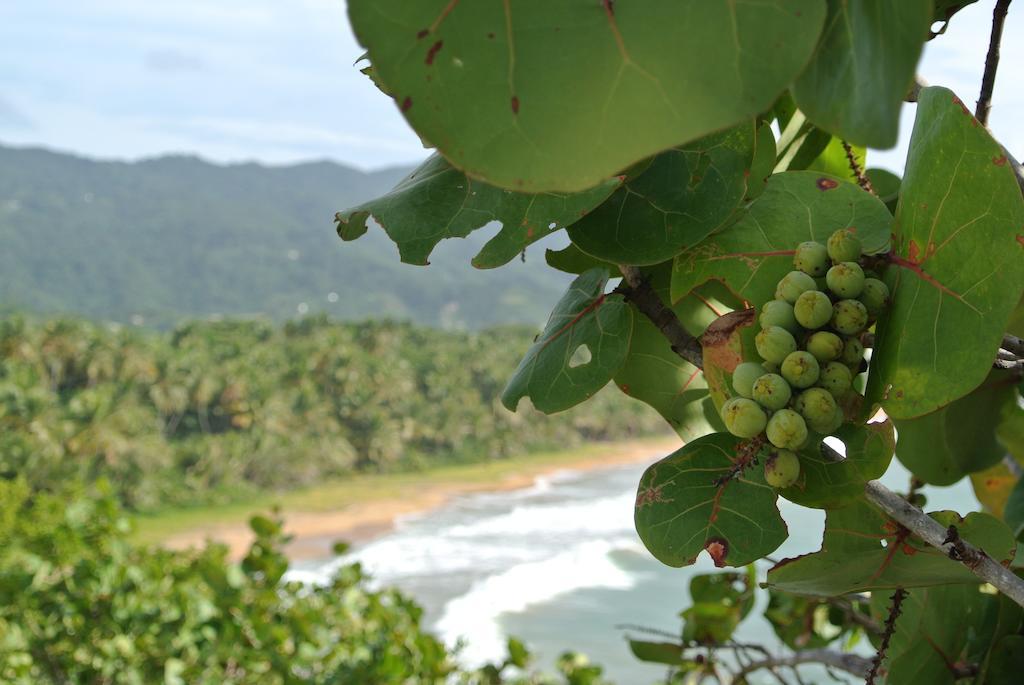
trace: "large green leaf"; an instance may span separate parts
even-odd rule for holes
[[[517,368],[502,394],[502,403],[513,412],[522,397],[529,396],[535,408],[546,413],[552,413],[569,408],[589,398],[604,386],[621,366],[628,355],[633,323],[632,309],[619,294],[604,294],[609,275],[605,269],[597,268],[586,272],[576,279],[554,309],[544,329]]]
[[[674,351],[662,332],[645,316],[635,313],[633,333],[628,357],[614,378],[614,382],[624,393],[649,405],[658,411],[685,441],[715,430],[725,430],[711,401],[704,376],[698,368],[685,361]],[[726,306],[714,299],[711,292],[693,292],[671,308],[691,335],[699,336]],[[670,272],[670,263],[646,271],[653,289],[667,304]]]
[[[890,417],[904,419],[927,414],[965,395],[985,381],[1009,318],[1024,292],[1024,200],[1002,149],[950,90],[934,87],[922,90],[894,227],[894,252],[886,276],[893,302],[878,324],[874,356],[866,394],[869,402],[879,402]]]
[[[820,442],[799,452],[801,472],[797,483],[779,493],[787,499],[802,506],[831,509],[844,507],[862,498],[866,482],[882,477],[892,460],[895,443],[892,422],[885,421],[871,424],[844,423],[834,434],[845,444],[845,458],[838,462],[826,458],[822,455]]]
[[[890,148],[897,142],[900,109],[913,78],[924,43],[928,37],[932,14],[932,0],[828,0],[829,11],[824,30],[813,60],[792,86],[793,97],[799,108],[818,126],[855,144],[877,148]]]
[[[773,552],[789,535],[777,506],[777,493],[764,482],[763,469],[753,467],[745,469],[739,476],[719,483],[719,479],[731,472],[737,460],[748,456],[740,454],[741,440],[725,433],[715,433],[695,440],[647,469],[640,481],[635,506],[635,522],[638,533],[648,550],[661,562],[676,567],[693,564],[701,550],[707,550],[716,566],[742,566]]]
[[[479,268],[497,267],[513,259],[528,245],[572,223],[604,201],[623,181],[619,178],[606,180],[593,188],[576,194],[552,193],[528,194],[504,190],[470,178],[450,165],[442,156],[434,154],[386,195],[337,214],[338,234],[344,241],[354,240],[367,232],[367,220],[372,217],[398,246],[402,262],[427,265],[430,252],[444,238],[464,237],[491,222],[500,222],[501,231],[486,244],[472,262]]]
[[[910,591],[901,604],[901,613],[896,622],[884,665],[888,673],[885,681],[894,685],[904,683],[918,683],[930,685],[953,685],[957,680],[950,669],[951,665],[961,662],[970,637],[984,627],[990,608],[998,602],[995,596],[979,592],[978,586],[969,585],[948,585],[936,587],[921,588]],[[890,603],[889,593],[875,593],[871,599],[872,608],[880,621],[887,616]]]
[[[649,265],[669,260],[685,248],[695,245],[721,226],[731,217],[746,195],[755,151],[756,125],[751,121],[721,133],[660,153],[643,173],[629,180],[604,203],[571,226],[568,232],[573,242],[586,253],[605,260],[622,264]]]
[[[640,159],[739,123],[765,110],[808,63],[824,21],[825,5],[819,0],[740,0],[730,3],[701,0],[650,0],[643,2],[536,0],[473,2],[454,0],[349,0],[349,15],[358,40],[367,50],[376,75],[414,129],[468,175],[508,189],[576,191],[593,186]]]
[[[862,500],[846,508],[828,510],[821,551],[781,562],[768,571],[768,585],[782,590],[799,594],[827,596],[900,587],[920,587],[953,583],[979,583],[979,578],[963,565],[950,560],[945,554],[903,531],[876,508]],[[961,537],[980,548],[999,563],[1008,563],[1015,554],[1015,542],[1011,533],[1002,522],[986,514],[974,512],[961,519],[955,512],[941,511],[929,514],[943,525],[956,525]]]
[[[1004,407],[1016,396],[1015,381],[1008,373],[994,371],[981,386],[969,394],[929,414],[912,419],[894,421],[900,437],[896,456],[914,475],[927,483],[943,486],[953,484],[967,474],[984,470],[999,462],[1007,451],[996,438],[995,429],[1002,419]]]
[[[673,300],[677,300],[698,285],[712,279],[722,280],[737,296],[749,302],[760,304],[773,298],[777,282],[792,269],[792,257],[796,247],[801,241],[816,240],[823,243],[838,228],[855,227],[867,253],[883,252],[889,244],[892,217],[882,202],[853,184],[814,171],[794,171],[770,176],[764,193],[752,203],[745,216],[733,225],[675,258],[671,290]]]

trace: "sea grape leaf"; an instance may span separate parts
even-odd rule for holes
[[[704,376],[699,369],[683,359],[674,351],[662,332],[645,316],[635,313],[630,349],[625,362],[614,377],[615,384],[625,394],[649,405],[659,412],[685,441],[724,428],[710,399]],[[710,293],[694,292],[671,308],[690,335],[699,336],[720,313],[724,305],[714,300]],[[665,303],[668,298],[670,263],[644,271],[652,288]]]
[[[339,236],[346,242],[361,237],[368,229],[367,220],[372,217],[398,246],[402,262],[413,264],[427,264],[430,253],[442,239],[466,236],[491,222],[501,222],[501,231],[485,244],[473,261],[477,268],[491,268],[503,265],[518,255],[526,246],[572,223],[607,199],[622,182],[621,177],[605,180],[589,190],[574,194],[556,193],[528,194],[504,190],[470,178],[453,167],[441,155],[433,154],[386,195],[335,214]]]
[[[913,78],[932,20],[932,0],[828,0],[828,17],[814,57],[790,89],[796,104],[816,125],[854,144],[877,148],[893,148],[897,140],[900,109]]]
[[[740,309],[723,315],[711,323],[700,338],[705,380],[715,407],[720,409],[723,403],[733,395],[731,379],[736,367],[746,359],[758,359],[750,335],[745,334],[754,330],[756,319],[756,312],[752,309]]]
[[[768,585],[788,592],[821,596],[832,596],[854,592],[883,590],[898,587],[921,587],[951,583],[979,583],[979,578],[963,565],[950,561],[945,554],[902,530],[883,513],[863,500],[846,507],[827,511],[821,551],[781,561],[768,572]],[[1011,533],[1002,522],[986,514],[972,511],[964,519],[952,511],[940,511],[929,514],[943,525],[956,525],[961,538],[982,549],[998,563],[1008,563],[1015,555],[1015,542]]]
[[[669,260],[685,248],[695,245],[724,224],[734,213],[745,197],[755,151],[756,126],[752,120],[736,127],[658,154],[643,173],[627,181],[605,202],[569,227],[569,238],[583,251],[601,259],[619,264],[650,265]]]
[[[682,636],[684,642],[705,644],[723,643],[729,640],[742,620],[750,611],[755,604],[756,570],[753,565],[749,565],[744,572],[699,574],[692,578],[689,585],[691,604],[680,614],[684,621]]]
[[[844,423],[834,434],[844,443],[846,450],[845,459],[838,462],[825,458],[821,453],[821,442],[800,451],[801,473],[796,483],[779,493],[793,503],[812,508],[831,509],[844,507],[862,498],[866,482],[882,477],[891,461],[896,443],[892,423],[887,420],[870,424]]]
[[[641,478],[635,505],[635,525],[641,539],[653,556],[666,565],[678,567],[693,564],[702,550],[707,550],[716,566],[740,566],[748,564],[774,551],[788,537],[788,530],[778,510],[776,492],[764,482],[763,469],[749,467],[736,477],[719,482],[721,478],[731,472],[737,460],[751,458],[740,450],[748,444],[726,433],[715,433],[697,439],[649,467]]]
[[[1016,395],[1014,379],[1007,372],[993,371],[982,385],[967,395],[929,414],[912,419],[894,421],[900,438],[896,454],[901,463],[917,477],[927,483],[940,486],[951,485],[970,473],[984,470],[998,463],[1007,451],[996,438],[995,429],[1002,419],[1003,409]]]
[[[904,420],[929,413],[976,389],[986,378],[1008,321],[1024,290],[1024,200],[1003,150],[950,90],[932,86],[921,91],[894,228],[894,244],[886,277],[893,300],[887,312],[880,317],[866,394],[868,402],[879,403],[890,417]]]
[[[571,243],[561,250],[546,249],[545,254],[545,260],[548,265],[557,270],[578,275],[594,268],[604,268],[609,274],[611,278],[619,275],[619,269],[617,265],[596,258],[583,252],[575,245]]]
[[[982,677],[977,681],[981,685],[1001,685],[1018,681],[1024,669],[1024,635],[1006,635],[996,642],[991,651]]]
[[[772,174],[777,158],[776,140],[769,122],[761,122],[758,126],[755,139],[755,153],[751,163],[750,178],[748,183],[746,199],[751,201],[763,193],[768,177]]]
[[[808,63],[825,18],[825,5],[818,0],[743,0],[727,3],[698,0],[650,0],[641,4],[605,1],[586,4],[561,0],[479,3],[454,0],[349,0],[349,16],[357,38],[366,49],[378,77],[413,128],[467,175],[501,187],[527,191],[580,191],[603,181],[636,161],[749,119],[766,109]]]
[[[720,279],[741,299],[759,305],[773,298],[777,282],[793,268],[792,261],[795,248],[801,241],[814,240],[824,243],[836,229],[850,227],[856,229],[867,253],[872,254],[886,250],[889,244],[892,216],[878,198],[865,192],[855,185],[815,171],[794,171],[771,175],[763,194],[751,204],[743,218],[675,258],[671,291],[673,300],[678,300],[698,285],[712,279]]]
[[[901,178],[895,174],[885,169],[879,168],[869,168],[866,172],[866,176],[871,183],[875,192],[890,211],[891,213],[895,214],[901,183]]]
[[[946,585],[911,590],[903,600],[887,652],[884,668],[888,671],[886,683],[926,683],[930,685],[953,685],[957,680],[949,666],[960,662],[971,635],[982,629],[992,605],[997,601],[994,595],[981,593],[976,585]],[[873,612],[881,622],[889,615],[890,593],[876,593],[871,600]]]
[[[930,32],[930,39],[942,34],[944,34],[953,15],[965,7],[978,1],[976,0],[934,0],[934,7],[933,20],[936,22],[942,21],[942,25],[939,30]]]
[[[624,362],[628,353],[633,324],[633,311],[620,294],[605,294],[608,275],[606,270],[598,268],[587,271],[574,280],[553,311],[544,329],[518,366],[502,394],[502,403],[513,412],[522,397],[529,396],[535,408],[545,413],[554,413],[571,407],[589,398],[607,383]]]
[[[635,640],[628,640],[630,650],[639,661],[677,666],[696,665],[691,661],[683,658],[683,653],[684,646],[678,643],[666,642],[658,642]]]

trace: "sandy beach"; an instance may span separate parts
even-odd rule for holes
[[[457,478],[424,478],[425,485],[407,484],[396,487],[393,493],[372,499],[339,504],[335,509],[311,511],[296,507],[282,509],[286,532],[294,537],[285,550],[292,560],[312,560],[331,557],[333,544],[340,540],[355,543],[366,541],[390,530],[398,517],[426,512],[441,506],[457,496],[477,492],[513,490],[531,486],[538,477],[565,470],[592,470],[652,459],[652,455],[666,455],[682,445],[678,439],[667,437],[663,439],[608,444],[578,459],[560,460],[553,464],[525,463],[513,472],[490,482]],[[168,536],[160,544],[176,550],[200,546],[209,541],[228,545],[232,559],[242,558],[253,538],[250,528],[243,522],[234,521],[229,523],[210,523]]]

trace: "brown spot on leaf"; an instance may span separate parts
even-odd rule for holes
[[[404,112],[408,111],[412,105],[412,100],[410,96],[406,96],[402,102],[401,107],[401,111]]]
[[[421,29],[417,34],[417,39],[421,39],[425,37],[429,34],[429,29]]]
[[[609,16],[614,16],[614,0],[603,0],[603,4],[606,12]]]
[[[443,40],[438,40],[431,46],[427,53],[425,61],[427,65],[432,65],[437,54],[441,49],[443,45]]]
[[[712,559],[716,567],[720,568],[726,566],[726,558],[728,554],[729,546],[727,541],[722,538],[711,538],[705,544],[705,549]]]
[[[527,228],[526,234],[527,238],[532,238],[534,234],[534,230],[532,226]]]
[[[520,106],[520,102],[518,96],[512,96],[511,101],[511,109],[514,114],[518,114]]]
[[[712,322],[701,337],[701,342],[704,352],[705,365],[712,364],[730,374],[742,360],[742,352],[738,340],[739,330],[752,325],[756,318],[756,311],[752,309],[742,309],[728,313]]]
[[[1017,242],[1023,247],[1024,247],[1024,234],[1017,234],[1016,237]]]
[[[837,180],[821,177],[816,181],[816,186],[819,190],[826,191],[837,188],[839,184]]]
[[[908,254],[908,259],[911,263],[915,264],[919,264],[921,262],[921,258],[920,249],[917,243],[913,240],[909,241]]]
[[[665,498],[662,492],[664,487],[662,484],[658,486],[642,488],[638,491],[635,506],[637,509],[653,503],[668,503],[673,500]]]
[[[621,384],[620,387],[621,391],[627,394],[629,394],[629,385],[627,384]]]
[[[1006,155],[1001,155],[992,159],[993,163],[997,166],[1005,166],[1008,161]]]
[[[487,35],[488,38],[490,39],[494,39],[495,37],[495,33],[491,32],[490,31]]]

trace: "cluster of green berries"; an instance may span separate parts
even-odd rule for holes
[[[854,377],[864,370],[864,348],[859,338],[889,303],[888,286],[864,272],[861,266],[862,244],[851,229],[841,229],[832,234],[825,245],[813,241],[801,243],[795,251],[794,269],[778,283],[774,300],[765,304],[759,315],[760,331],[754,340],[761,362],[744,362],[736,367],[732,380],[736,396],[726,401],[720,410],[727,429],[737,437],[752,438],[764,433],[774,449],[765,466],[766,481],[775,488],[789,487],[799,478],[799,460],[794,452],[807,444],[810,434],[829,435],[841,426],[845,417],[838,401],[851,390]]]

